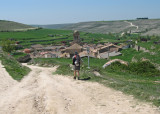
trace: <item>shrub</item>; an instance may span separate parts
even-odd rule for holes
[[[143,61],[139,62],[134,62],[129,64],[129,66],[124,65],[119,62],[115,62],[111,64],[108,68],[109,69],[113,71],[124,72],[128,72],[128,73],[140,75],[145,76],[160,76],[160,71],[156,69],[156,68],[153,64],[148,61]]]
[[[2,44],[2,50],[5,52],[11,53],[14,49],[15,51],[15,42],[10,40],[3,40],[1,46]]]
[[[160,71],[156,69],[156,68],[153,64],[148,61],[141,61],[143,62],[131,63],[129,66],[129,70],[134,73],[146,76],[160,76]]]

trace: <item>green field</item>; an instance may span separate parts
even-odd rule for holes
[[[63,39],[61,40],[58,38],[67,38],[67,40],[72,39],[69,37],[65,35],[69,35],[70,37],[71,31],[63,30],[65,31],[46,29],[39,29],[37,30],[33,30],[21,32],[0,32],[0,37],[1,41],[3,39],[14,39],[16,41],[20,42],[21,45],[25,47],[30,47],[30,45],[35,44],[45,44],[47,45],[55,43],[53,42],[57,42],[61,43],[59,42],[64,40]],[[55,37],[51,37],[47,36],[50,34],[55,35]]]
[[[0,32],[0,40],[7,39],[12,39],[21,43],[19,44],[22,45],[24,47],[29,47],[34,44],[51,45],[55,45],[61,44],[61,41],[66,41],[68,45],[69,43],[69,42],[73,40],[73,31],[69,30],[63,30],[45,29],[38,29],[36,30],[32,30],[20,32]],[[125,36],[120,38],[118,34],[106,34],[90,33],[80,32],[80,37],[82,40],[82,42],[89,43],[89,44],[93,44],[109,42],[123,42],[127,40],[130,40],[131,38],[135,40],[135,38],[138,36],[136,35]],[[116,39],[121,39],[120,41]],[[53,35],[54,36],[49,36],[49,35]]]

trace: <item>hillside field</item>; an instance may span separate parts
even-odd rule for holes
[[[98,33],[106,33],[121,33],[129,31],[137,33],[142,33],[142,35],[160,35],[160,19],[143,19],[138,20],[126,20],[108,21],[98,21],[84,22],[68,24],[60,24],[42,25],[34,25],[32,26],[39,27],[54,29],[58,29],[73,30],[77,30],[85,32]]]
[[[0,20],[0,30],[1,32],[14,31],[24,31],[36,29],[36,28],[31,26],[16,22],[3,20]]]

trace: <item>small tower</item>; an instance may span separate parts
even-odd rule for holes
[[[80,43],[80,34],[76,29],[73,34],[74,40],[73,38],[74,41],[72,42],[76,43]]]

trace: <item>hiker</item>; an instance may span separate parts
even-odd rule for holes
[[[81,59],[78,53],[79,52],[75,52],[75,54],[72,59],[73,63],[73,68],[74,66],[73,70],[74,68],[74,79],[76,79],[76,74],[77,72],[78,80],[81,79],[79,77],[80,65]]]

